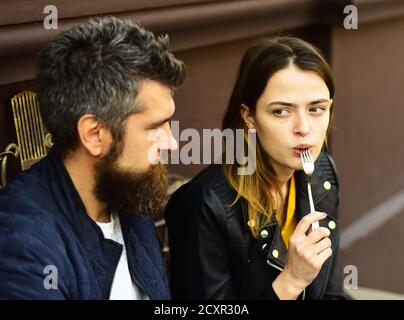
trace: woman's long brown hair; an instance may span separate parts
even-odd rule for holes
[[[251,114],[255,114],[257,101],[262,94],[269,80],[274,73],[285,68],[292,64],[302,70],[314,72],[322,78],[328,87],[332,99],[334,95],[334,83],[329,65],[318,50],[310,44],[298,38],[288,37],[279,37],[272,39],[263,39],[247,50],[242,60],[231,98],[222,122],[222,130],[229,129],[234,130],[239,129],[244,129],[244,151],[248,148],[247,127],[241,115],[241,108],[247,106]],[[241,164],[227,164],[223,162],[223,171],[226,178],[231,187],[236,190],[237,196],[232,205],[236,203],[240,198],[244,198],[248,204],[249,227],[254,237],[258,235],[260,228],[270,221],[273,210],[283,206],[277,199],[281,199],[279,181],[269,159],[257,138],[255,159],[256,163],[255,172],[249,175],[239,175],[237,169]],[[330,125],[332,117],[332,110],[331,108]],[[238,155],[234,154],[236,160]]]

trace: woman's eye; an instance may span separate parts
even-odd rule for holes
[[[284,108],[279,108],[281,109],[276,109],[271,112],[276,116],[280,117],[285,116],[289,114],[289,110]]]
[[[310,107],[310,112],[317,114],[322,114],[326,109],[325,107],[321,106],[315,106],[311,108]]]

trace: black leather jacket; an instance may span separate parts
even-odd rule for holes
[[[263,228],[268,232],[261,233],[267,237],[254,238],[251,233],[247,224],[248,218],[246,201],[242,199],[231,207],[227,206],[234,201],[236,194],[227,184],[220,165],[211,165],[200,173],[189,183],[181,187],[171,198],[166,209],[166,220],[169,234],[171,258],[170,269],[172,298],[177,299],[278,299],[271,284],[284,268],[287,251],[282,240],[280,229],[275,218]],[[319,274],[298,298],[305,299],[325,299],[344,298],[341,270],[338,253],[338,245],[340,236],[337,209],[339,200],[338,182],[334,165],[329,155],[322,153],[315,164],[316,168],[311,180],[315,209],[329,214],[319,225],[331,228],[331,235],[333,254],[324,264]],[[307,190],[307,179],[304,173],[299,171],[295,173],[296,189],[296,214],[299,220],[310,211]]]

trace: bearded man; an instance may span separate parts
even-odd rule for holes
[[[177,149],[177,143],[172,135],[169,122],[175,110],[173,91],[184,81],[185,66],[167,50],[168,37],[156,37],[150,32],[130,22],[111,17],[95,18],[62,33],[44,47],[39,54],[36,82],[39,102],[42,118],[55,144],[47,156],[17,178],[0,192],[0,298],[7,299],[168,299],[170,296],[152,216],[163,210],[167,188],[166,171],[159,161],[162,152]]]

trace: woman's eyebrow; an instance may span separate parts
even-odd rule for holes
[[[319,100],[315,100],[309,103],[309,105],[312,105],[320,103],[331,102],[331,100],[329,99],[317,99]]]
[[[281,101],[274,101],[266,105],[266,107],[269,107],[273,105],[279,105],[291,107],[295,107],[298,105],[293,103]],[[328,99],[318,99],[313,101],[312,101],[307,104],[310,105],[314,105],[320,103],[330,102],[332,100]]]
[[[270,103],[266,106],[269,107],[273,105],[277,105],[290,106],[292,107],[297,105],[295,104],[281,101],[274,101]]]

